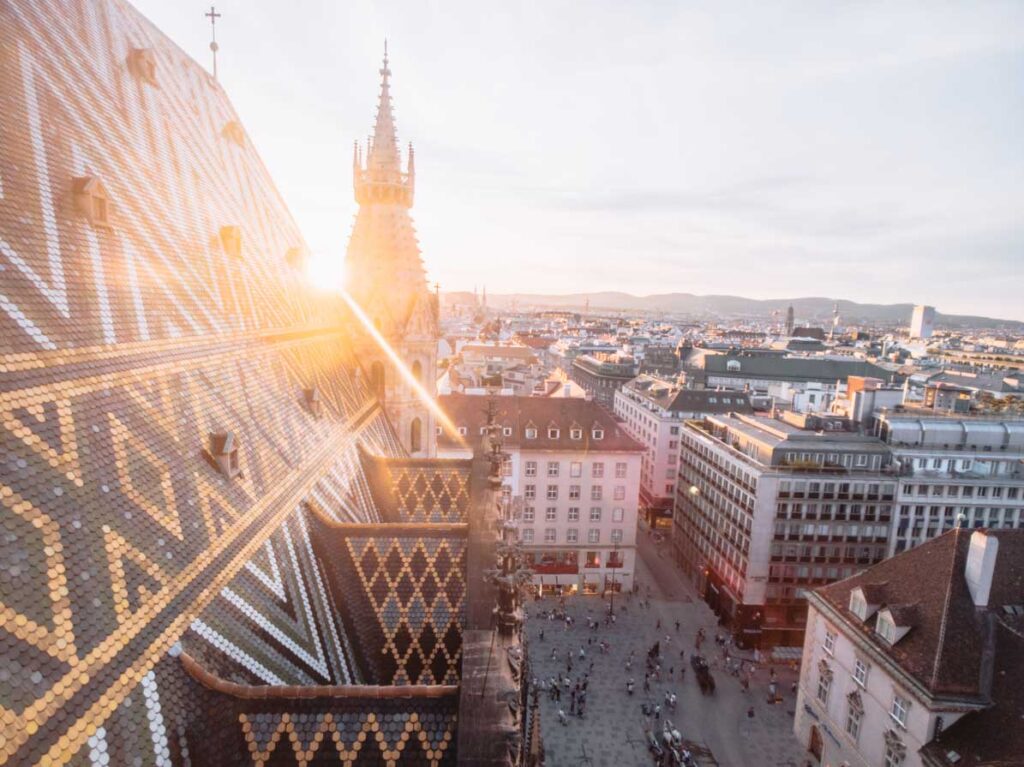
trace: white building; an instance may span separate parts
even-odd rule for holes
[[[624,429],[645,448],[641,465],[640,502],[642,511],[653,525],[660,518],[671,524],[671,509],[675,492],[678,468],[680,430],[684,420],[705,415],[730,412],[752,413],[752,409],[747,395],[743,393],[687,389],[649,375],[640,375],[617,391],[614,400],[614,413],[621,421]]]
[[[807,746],[811,763],[833,767],[972,767],[1022,763],[1024,731],[1019,722],[1024,703],[1021,666],[1024,565],[1024,531],[970,531],[961,528],[874,566],[853,577],[811,592],[794,728],[796,737]]]
[[[934,307],[925,305],[916,305],[913,311],[910,329],[910,338],[928,339],[932,336],[934,329],[935,311]]]
[[[890,555],[910,548],[953,528],[959,518],[966,527],[999,529],[1024,527],[1024,418],[937,414],[929,410],[905,408],[900,410],[882,410],[876,414],[873,430],[889,446],[898,465],[899,480],[896,511],[889,547]]]
[[[590,400],[574,398],[507,397],[486,398],[452,394],[438,400],[460,434],[471,443],[486,429],[488,404],[493,408],[495,423],[501,427],[504,451],[508,456],[503,472],[505,485],[519,523],[520,539],[534,573],[534,583],[548,593],[602,593],[632,588],[635,570],[635,550],[642,447],[623,430],[610,412]],[[438,435],[439,455],[447,457],[468,457],[468,449],[448,434]]]

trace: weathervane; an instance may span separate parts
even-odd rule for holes
[[[210,19],[211,27],[211,33],[212,37],[210,47],[213,57],[213,74],[215,81],[217,78],[217,52],[219,47],[216,41],[215,30],[216,20],[223,15],[215,11],[215,6],[211,5],[210,11],[203,15]]]

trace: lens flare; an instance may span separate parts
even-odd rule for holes
[[[431,410],[447,434],[457,442],[460,446],[465,447],[466,443],[448,416],[445,412],[408,368],[402,359],[374,325],[359,305],[343,288],[340,294],[361,324],[392,362],[402,377],[413,390],[421,401]]]

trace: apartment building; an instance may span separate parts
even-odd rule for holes
[[[1024,417],[947,414],[936,413],[929,409],[902,408],[878,411],[871,430],[890,447],[899,474],[897,504],[890,538],[889,555],[906,550],[953,528],[959,523],[969,528],[1007,529],[1024,527]]]
[[[614,394],[619,388],[635,377],[637,365],[634,358],[620,353],[605,355],[581,354],[574,359],[569,370],[569,377],[578,384],[598,403],[609,409],[613,408]]]
[[[502,434],[503,449],[507,456],[502,472],[505,489],[518,523],[520,539],[537,588],[547,594],[599,593],[631,589],[634,581],[637,516],[643,447],[625,432],[611,412],[589,399],[505,396],[490,398],[451,394],[438,399],[461,436],[474,438],[485,430],[489,401]],[[467,448],[449,434],[438,435],[440,456],[458,457],[467,455]]]
[[[673,523],[673,555],[705,599],[731,629],[740,647],[802,646],[808,589],[847,577],[885,557],[897,486],[888,447],[878,438],[857,433],[845,419],[788,412],[778,418],[732,414],[685,421],[681,434],[680,464]]]
[[[796,737],[805,744],[812,764],[854,767],[973,767],[1021,764],[1024,753],[1024,729],[1020,725],[1024,696],[1024,531],[956,529],[849,578],[811,592],[794,726]]]
[[[743,393],[687,389],[650,375],[641,375],[616,390],[614,398],[614,412],[625,430],[645,448],[641,465],[640,490],[640,512],[652,526],[671,527],[671,515],[678,473],[679,443],[682,425],[685,420],[715,414],[731,412],[753,413],[749,398]]]

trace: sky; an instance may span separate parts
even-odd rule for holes
[[[224,0],[217,5],[220,79],[307,239],[319,269],[340,275],[356,205],[352,193],[352,143],[370,133],[376,108],[383,40],[389,39],[393,100],[400,141],[415,145],[417,178],[415,220],[429,277],[445,290],[558,293],[620,290],[640,295],[669,292],[783,298],[814,295],[878,303],[929,303],[942,312],[1024,319],[1024,2],[772,2],[491,0],[301,0]],[[189,0],[136,0],[135,5],[194,58],[209,65],[208,4]]]

